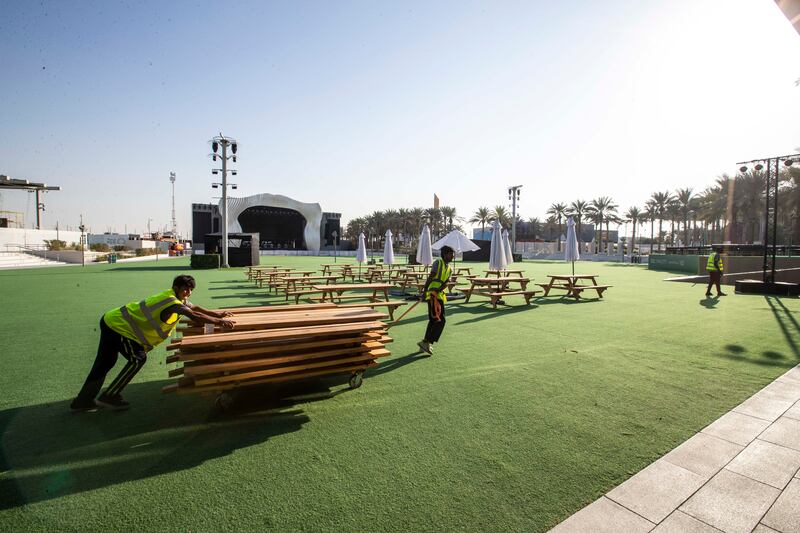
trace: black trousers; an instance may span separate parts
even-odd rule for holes
[[[426,330],[424,340],[430,343],[434,343],[438,341],[445,326],[445,314],[444,303],[437,297],[431,296],[428,302],[428,315],[429,321]]]
[[[144,365],[148,359],[145,349],[138,343],[127,338],[112,330],[101,316],[100,323],[100,338],[96,357],[93,365],[78,396],[79,399],[87,401],[93,399],[98,395],[108,372],[115,366],[120,352],[128,362],[106,390],[107,395],[118,395]]]
[[[719,271],[708,271],[709,277],[709,282],[707,287],[706,294],[709,294],[711,291],[712,285],[716,285],[717,294],[720,294],[722,292],[721,289],[720,284],[722,273]]]

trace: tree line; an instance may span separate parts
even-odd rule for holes
[[[690,187],[669,191],[656,191],[640,206],[632,206],[623,212],[610,196],[602,196],[588,201],[579,199],[568,203],[554,203],[547,209],[544,221],[537,217],[524,218],[518,215],[516,221],[518,238],[525,240],[556,240],[561,251],[560,236],[564,234],[567,217],[574,217],[578,236],[582,235],[582,225],[593,224],[597,250],[603,250],[610,234],[610,226],[632,223],[632,246],[648,242],[661,251],[665,246],[713,244],[728,241],[740,244],[749,244],[762,241],[765,204],[766,174],[763,170],[751,170],[733,176],[721,174],[712,185],[697,193]],[[367,216],[354,219],[347,224],[344,236],[355,242],[359,233],[382,238],[388,228],[405,245],[413,247],[423,225],[428,223],[434,240],[454,229],[463,230],[463,222],[481,227],[482,232],[496,220],[506,229],[512,226],[512,216],[504,206],[480,207],[467,219],[458,216],[455,207],[420,208],[377,211]],[[779,174],[777,243],[790,243],[800,228],[800,168],[784,167]],[[642,237],[649,225],[650,238]]]

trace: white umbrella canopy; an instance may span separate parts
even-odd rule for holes
[[[492,225],[492,233],[490,249],[490,253],[489,270],[506,270],[508,263],[505,248],[503,241],[502,231],[500,225],[497,221],[494,221]]]
[[[423,227],[420,237],[416,257],[416,261],[420,264],[428,266],[432,265],[433,261],[430,230],[428,225],[426,223]]]
[[[384,264],[394,264],[395,260],[393,251],[392,234],[391,230],[387,229],[385,236],[384,256],[383,257]]]
[[[434,243],[430,248],[438,250],[444,246],[448,246],[453,249],[455,253],[461,253],[469,251],[475,251],[481,248],[464,235],[464,234],[457,230],[453,230],[442,238]]]
[[[504,251],[506,256],[507,262],[507,267],[514,263],[512,249],[510,241],[510,237],[508,231],[505,229],[503,229],[502,234],[502,238],[504,247]]]
[[[358,241],[358,245],[356,253],[356,261],[359,263],[363,263],[367,261],[366,247],[365,242],[365,236],[363,232],[359,234]]]
[[[571,216],[567,220],[567,236],[565,248],[565,261],[572,261],[572,272],[574,276],[574,261],[579,260],[580,256],[575,228],[575,223]]]

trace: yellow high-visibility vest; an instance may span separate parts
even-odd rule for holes
[[[723,263],[722,256],[713,252],[708,258],[707,267],[707,271],[715,271],[719,270],[721,273],[723,270]],[[716,255],[718,258],[718,270],[714,263],[714,258]]]
[[[447,300],[445,293],[446,284],[450,277],[452,272],[450,266],[445,263],[443,259],[437,258],[432,268],[438,267],[438,274],[431,282],[425,295],[425,299],[429,300],[432,291],[436,291],[438,297],[442,302],[446,302]]]
[[[119,334],[137,342],[149,351],[169,337],[177,326],[178,315],[173,313],[168,317],[166,322],[161,321],[161,312],[171,306],[184,304],[177,297],[172,289],[168,289],[138,302],[132,302],[122,307],[108,311],[104,316],[105,322],[111,329]]]

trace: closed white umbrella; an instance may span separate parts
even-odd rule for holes
[[[361,277],[361,264],[367,261],[367,257],[365,240],[365,236],[363,232],[360,232],[358,240],[358,245],[356,253],[356,260],[359,264],[359,280]]]
[[[504,270],[507,268],[508,262],[506,255],[505,246],[503,243],[502,231],[498,221],[494,221],[492,225],[492,234],[490,248],[490,253],[489,270]]]
[[[420,237],[416,257],[416,261],[420,264],[428,266],[432,265],[433,261],[430,230],[428,225],[426,223],[423,227]]]
[[[514,263],[512,249],[510,241],[510,237],[508,232],[505,228],[502,232],[502,240],[503,240],[505,255],[506,253],[507,264],[506,269]]]
[[[392,237],[392,233],[390,229],[387,229],[385,236],[384,254],[383,258],[384,264],[394,264],[395,260],[394,258]]]
[[[574,276],[574,262],[580,259],[580,255],[578,247],[578,243],[575,228],[575,223],[570,216],[567,221],[567,236],[565,246],[565,261],[572,261],[572,273]]]

